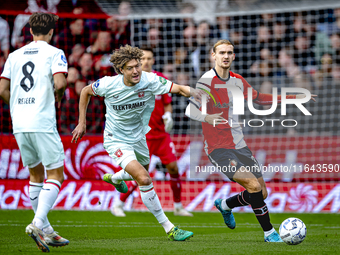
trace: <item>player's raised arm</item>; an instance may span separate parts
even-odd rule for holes
[[[239,77],[242,81],[244,88],[244,95],[247,100],[248,96],[252,96],[253,102],[260,105],[271,105],[273,102],[273,94],[261,93],[252,88],[252,87],[242,76],[238,75]],[[286,95],[286,99],[302,99],[306,97],[306,95],[304,94],[296,94],[294,95]],[[282,96],[278,94],[277,98],[277,102],[281,104],[282,98]],[[314,94],[311,94],[311,100],[316,101],[316,99],[314,99],[318,96]],[[249,88],[251,88],[252,93],[251,94],[247,93]]]
[[[81,139],[86,132],[86,115],[87,107],[89,103],[90,99],[91,96],[95,96],[95,95],[92,89],[92,84],[83,88],[81,92],[79,104],[79,122],[77,126],[72,132],[73,136],[71,142],[72,144],[73,142],[77,143],[78,139]]]
[[[258,93],[258,97],[257,95],[255,100],[254,98],[254,103],[261,105],[271,105],[273,102],[273,96],[272,94],[268,94],[256,92]],[[304,94],[298,94],[294,95],[286,95],[286,98],[289,99],[302,99],[306,97],[306,95]],[[315,103],[317,95],[313,94],[311,94],[311,101],[312,99]],[[282,99],[281,95],[278,95],[278,103],[281,103]]]

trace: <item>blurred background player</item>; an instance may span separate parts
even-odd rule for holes
[[[53,229],[47,218],[47,214],[55,202],[64,179],[64,148],[56,128],[56,119],[55,100],[59,106],[66,87],[67,62],[64,52],[48,44],[51,40],[58,16],[53,14],[41,13],[34,13],[29,17],[30,30],[34,41],[10,54],[1,77],[0,90],[0,96],[10,106],[13,125],[13,132],[19,148],[24,166],[28,166],[30,174],[29,191],[30,200],[35,214],[33,222],[26,227],[26,233],[33,238],[39,249],[45,252],[50,252],[47,245],[56,246],[65,246],[70,242],[57,234]],[[44,184],[45,175],[44,166],[46,170],[47,179]]]
[[[150,152],[150,156],[154,155],[159,157],[161,161],[165,166],[170,175],[170,183],[173,194],[174,208],[174,215],[179,216],[193,216],[193,214],[184,209],[181,200],[181,181],[179,176],[174,144],[171,140],[169,133],[173,126],[171,98],[171,94],[155,95],[155,106],[150,119],[149,124],[151,130],[146,134],[147,144]],[[112,214],[118,217],[124,217],[126,216],[123,209],[124,204],[127,199],[138,186],[135,181],[127,182],[128,188],[128,193],[121,193],[120,200],[117,201],[112,210]],[[153,70],[152,68],[155,61],[152,48],[142,47],[144,55],[142,57],[142,71],[154,73],[161,77],[167,78],[160,72]]]

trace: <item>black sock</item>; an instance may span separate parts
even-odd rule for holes
[[[264,202],[263,198],[262,191],[258,191],[260,192],[253,193],[249,193],[250,203],[253,210],[263,230],[264,231],[268,231],[272,229],[273,227],[271,223],[270,222],[269,212],[265,202]]]
[[[229,208],[231,209],[237,207],[245,206],[250,204],[249,194],[247,190],[245,190],[236,195],[227,199],[226,198],[226,203]]]

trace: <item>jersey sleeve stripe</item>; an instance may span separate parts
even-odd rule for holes
[[[201,83],[197,83],[196,86],[196,88],[204,89],[205,91],[209,91],[209,93],[211,89],[209,89],[211,88],[204,85],[206,84]]]
[[[68,72],[57,72],[52,75],[54,76],[56,74],[61,73],[68,74]]]
[[[11,80],[9,78],[2,76],[0,76],[0,80],[1,79]]]
[[[208,87],[212,87],[211,86],[205,83],[200,82],[196,82],[199,84],[204,85]]]
[[[173,82],[172,82],[169,92],[170,94],[173,86]]]
[[[93,82],[91,85],[91,89],[94,95],[97,96],[97,95],[93,89],[92,86],[93,86]]]

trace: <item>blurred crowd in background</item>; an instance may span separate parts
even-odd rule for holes
[[[281,126],[254,128],[245,127],[244,132],[250,134],[319,134],[332,135],[339,134],[338,125],[340,118],[340,8],[291,12],[236,16],[216,15],[209,19],[196,19],[193,14],[199,6],[190,1],[183,1],[179,10],[180,16],[161,18],[161,15],[137,18],[129,1],[119,2],[116,15],[104,17],[104,12],[93,2],[83,5],[80,0],[75,6],[67,5],[69,9],[57,9],[50,1],[31,1],[30,12],[45,11],[60,13],[72,13],[73,18],[60,16],[51,44],[65,51],[69,63],[68,84],[61,107],[58,111],[58,130],[63,134],[70,134],[77,124],[79,95],[83,87],[106,75],[116,75],[109,61],[111,52],[122,45],[129,44],[140,47],[152,47],[156,59],[154,69],[161,72],[171,81],[193,87],[202,74],[212,68],[214,64],[211,54],[213,44],[220,39],[227,39],[234,43],[236,58],[230,70],[241,75],[257,90],[263,93],[272,93],[272,88],[277,86],[279,95],[282,87],[302,87],[318,95],[316,103],[310,102],[305,105],[313,116],[305,116],[296,107],[288,106],[287,116],[281,116],[280,108],[270,116],[253,116],[246,109],[244,119],[296,119],[299,124],[294,128],[285,128]],[[29,14],[9,15],[0,14],[0,70],[2,70],[9,53],[32,41],[28,23]],[[101,135],[105,124],[105,107],[102,98],[93,97],[89,106],[87,116],[87,133]],[[173,102],[175,126],[172,132],[176,134],[189,133],[190,123],[184,114],[187,103],[184,98],[173,96]],[[0,100],[0,133],[11,133],[9,106]],[[82,16],[87,8],[97,14],[99,18]],[[260,105],[257,109],[265,109]],[[60,0],[53,0],[58,4]]]

